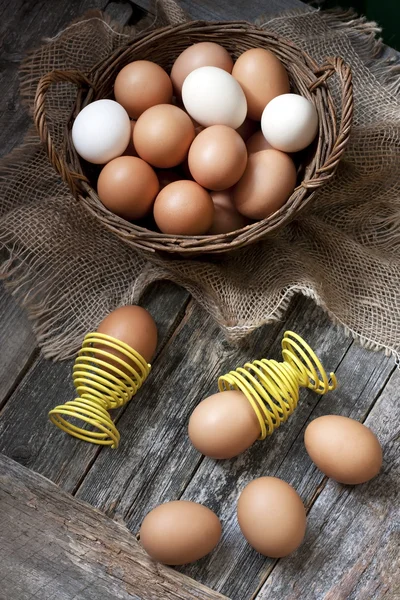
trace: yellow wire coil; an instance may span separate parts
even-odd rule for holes
[[[101,445],[108,445],[114,448],[118,447],[120,435],[108,411],[126,404],[134,396],[149,374],[151,367],[140,354],[128,345],[110,336],[96,332],[87,334],[73,366],[73,381],[79,397],[62,405],[57,406],[49,412],[49,417],[52,423],[67,433],[82,440]],[[75,419],[85,425],[90,425],[91,429],[72,423],[69,419]],[[123,358],[114,355],[110,350],[116,350]]]
[[[334,373],[327,374],[318,358],[308,344],[298,334],[286,330],[282,343],[282,350],[283,362],[265,359],[253,361],[219,378],[218,387],[221,392],[234,389],[244,393],[255,412],[259,421],[261,434],[259,439],[263,439],[274,432],[294,411],[298,403],[300,387],[306,387],[321,395],[336,388],[337,381]]]

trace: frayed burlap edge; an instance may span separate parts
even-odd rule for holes
[[[15,256],[6,234],[0,237],[0,248],[6,256],[0,267],[0,276],[3,280],[6,288],[27,311],[40,346],[46,356],[59,359],[70,358],[76,350],[81,339],[81,334],[69,338],[67,343],[65,332],[57,335],[58,326],[54,329],[55,323],[60,323],[60,313],[54,315],[46,305],[47,281],[35,281],[21,255]],[[355,46],[362,43],[371,57],[368,66],[380,85],[384,86],[397,102],[397,95],[400,90],[400,66],[394,53],[389,55],[381,39],[377,39],[376,35],[381,31],[375,22],[368,21],[363,17],[357,17],[351,11],[341,12],[322,13],[329,27],[345,28]],[[374,351],[384,350],[385,354],[394,356],[399,365],[400,356],[398,351],[368,338],[346,326],[336,315],[329,310],[312,289],[300,286],[292,286],[287,289],[277,306],[259,323],[253,327],[223,326],[228,338],[233,338],[236,331],[249,332],[262,325],[281,320],[293,296],[298,293],[311,298],[327,313],[332,321],[343,328],[347,336],[351,337],[359,344]],[[15,149],[1,161],[0,171],[4,172],[24,154],[27,145],[37,144],[38,140],[35,130],[31,128],[27,133],[21,146]],[[115,31],[124,35],[132,35],[132,27],[123,27],[115,23],[107,16],[98,11],[90,11],[82,17],[73,21],[70,26],[89,18],[101,19]],[[32,95],[25,92],[31,82],[28,78],[30,59],[34,51],[31,51],[21,66],[21,95],[24,103],[30,110],[33,102]],[[167,278],[157,276],[157,267],[151,268],[140,277],[141,283],[135,287],[131,302],[136,302],[148,284],[157,279]],[[268,16],[258,18],[257,24],[268,24]],[[276,18],[284,18],[303,11],[287,11],[289,12]],[[149,30],[155,22],[154,17],[147,22]],[[45,43],[56,39],[50,37]]]

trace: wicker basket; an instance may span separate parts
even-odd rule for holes
[[[323,66],[319,66],[305,53],[290,42],[246,22],[219,22],[215,23],[189,22],[175,27],[171,26],[142,35],[133,42],[117,50],[103,62],[97,65],[88,76],[75,71],[53,71],[40,80],[36,95],[34,117],[39,134],[46,147],[50,160],[77,199],[98,219],[109,229],[130,245],[143,250],[183,254],[222,253],[254,243],[287,223],[312,200],[316,189],[326,184],[333,176],[348,141],[353,113],[353,100],[351,70],[340,57],[328,58]],[[168,71],[179,54],[188,46],[199,41],[212,41],[223,45],[235,59],[243,52],[254,47],[262,47],[271,51],[281,60],[288,72],[292,90],[311,100],[315,105],[319,118],[319,135],[310,152],[305,153],[299,174],[301,181],[283,207],[267,218],[230,233],[208,236],[175,236],[160,233],[127,221],[113,214],[103,206],[82,168],[81,162],[72,145],[71,138],[71,129],[74,117],[88,103],[101,98],[112,97],[114,80],[119,71],[129,62],[140,59],[155,61]],[[64,142],[63,151],[57,150],[49,132],[46,119],[46,92],[52,84],[66,81],[76,84],[79,90]],[[341,115],[338,121],[331,94],[326,82],[334,74],[338,74],[341,93]]]

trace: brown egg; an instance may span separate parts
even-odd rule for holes
[[[328,415],[317,418],[308,425],[305,431],[304,440],[307,452],[314,463],[324,474],[341,483],[353,485],[363,483],[373,478],[378,474],[382,464],[382,449],[376,436],[371,430],[356,420],[342,416],[334,415]]]
[[[306,527],[306,513],[301,499],[292,486],[280,479],[273,477],[262,477],[252,481],[245,487],[238,500],[237,513],[240,529],[251,546],[259,553],[272,558],[278,558],[286,556],[298,548],[304,538]]]
[[[236,130],[245,142],[254,134],[258,131],[259,131],[259,123],[251,119],[247,118],[246,118],[240,127],[236,129]]]
[[[146,162],[139,158],[128,156],[122,156],[114,159],[105,165],[100,174],[97,185],[98,196],[103,204],[112,212],[128,220],[132,220],[142,218],[150,211],[159,189],[159,183],[155,172]]]
[[[183,162],[188,152],[195,135],[194,126],[189,116],[182,110],[176,106],[165,104],[160,104],[149,109],[141,115],[136,124],[133,137],[135,147],[140,157],[155,167],[164,168],[171,168]]]
[[[271,149],[273,147],[267,141],[263,135],[262,131],[258,131],[254,134],[247,140],[246,145],[248,155],[253,154],[259,152],[263,150]]]
[[[134,146],[133,139],[133,133],[136,122],[131,120],[131,135],[129,143],[126,149],[122,155],[123,156],[133,156],[137,157],[138,155]]]
[[[245,94],[248,107],[248,117],[259,121],[266,105],[275,97],[282,94],[289,93],[290,87],[288,75],[283,65],[275,55],[265,49],[259,48],[253,48],[240,55],[233,67],[232,74],[240,84]]]
[[[206,233],[211,226],[214,214],[214,205],[210,195],[207,191],[194,181],[184,180],[171,183],[161,190],[156,199],[154,206],[154,217],[157,225],[163,233],[177,235],[202,235]]]
[[[254,219],[263,219],[277,211],[287,200],[294,190],[296,183],[296,169],[291,157],[275,149],[269,149],[249,155],[246,169],[242,177],[236,185],[233,191],[233,201],[238,211],[249,218]]]
[[[165,187],[171,183],[182,179],[182,176],[178,173],[172,170],[166,169],[164,170],[158,170],[156,174],[158,178],[160,187],[160,191]]]
[[[209,235],[213,235],[227,233],[238,230],[248,225],[251,221],[239,213],[236,209],[233,203],[233,187],[226,190],[209,192],[214,204],[215,211],[212,225],[208,232]]]
[[[174,64],[171,71],[171,79],[173,84],[174,90],[177,95],[181,95],[182,86],[185,79],[189,73],[198,68],[205,66],[211,66],[218,67],[230,73],[231,73],[233,65],[233,60],[227,51],[221,45],[211,42],[201,42],[188,47],[179,55]]]
[[[114,86],[114,92],[115,98],[125,109],[131,118],[136,119],[145,111],[152,106],[171,103],[172,99],[172,83],[167,73],[158,64],[145,60],[140,60],[127,64],[118,74]]]
[[[224,125],[213,125],[205,129],[197,135],[190,148],[188,159],[189,169],[194,179],[203,187],[214,190],[223,190],[230,187],[236,183],[245,171],[247,160],[247,153],[245,143],[239,134],[231,128]]]
[[[159,505],[147,514],[140,529],[140,541],[147,553],[155,560],[168,565],[181,565],[193,562],[198,560],[213,550],[221,537],[221,524],[214,512],[200,504],[183,500],[169,502]]]
[[[260,425],[256,415],[245,395],[239,391],[233,390],[214,394],[201,402],[195,409],[190,417],[188,429],[189,437],[194,447],[206,456],[216,459],[228,459],[238,455],[248,449],[260,435]]]
[[[125,343],[138,352],[147,362],[151,362],[157,346],[157,328],[155,323],[148,311],[141,307],[132,305],[128,305],[119,308],[110,313],[100,324],[96,332],[111,336]],[[115,350],[104,347],[107,351],[120,358],[126,360],[123,354]]]

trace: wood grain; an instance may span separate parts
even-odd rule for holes
[[[137,530],[146,512],[160,502],[179,497],[187,487],[202,458],[191,445],[187,436],[187,425],[190,414],[200,400],[217,390],[217,379],[219,375],[251,358],[267,356],[279,357],[279,346],[285,328],[292,328],[305,336],[332,368],[340,363],[351,342],[338,330],[332,327],[322,310],[309,300],[300,297],[293,303],[284,323],[278,323],[258,330],[245,347],[233,348],[227,344],[222,333],[208,315],[197,305],[190,305],[185,318],[159,358],[154,370],[152,379],[142,391],[140,402],[132,405],[118,423],[124,441],[117,453],[102,452],[85,478],[77,493],[80,497],[120,519],[124,519],[133,531]],[[193,486],[201,502],[208,487],[211,499],[215,485],[219,494],[219,482],[213,478],[213,484],[196,478]],[[305,393],[298,414],[315,405],[316,399]],[[232,469],[232,483],[238,474]],[[265,452],[262,446],[258,445],[259,452]],[[218,514],[224,515],[217,505]],[[233,467],[226,462],[226,469]]]
[[[236,501],[244,486],[254,478],[265,475],[274,475],[291,483],[299,493],[306,506],[310,504],[323,480],[322,474],[314,468],[305,450],[303,441],[304,429],[311,420],[324,414],[341,414],[363,420],[393,371],[394,363],[383,356],[370,353],[352,344],[335,365],[332,348],[335,343],[341,347],[346,343],[343,333],[338,332],[336,339],[327,322],[326,331],[321,330],[318,337],[307,336],[326,366],[335,369],[339,383],[338,389],[321,397],[317,396],[312,392],[302,391],[298,407],[288,422],[264,442],[258,442],[246,453],[231,461],[213,461],[205,458],[182,498],[204,502],[223,517],[225,533],[221,543],[210,560],[188,567],[184,571],[197,579],[235,599],[247,598],[254,594],[267,577],[276,561],[263,557],[255,552],[246,542],[240,532],[236,516]],[[300,318],[295,329],[303,336],[304,327]],[[246,570],[246,578],[237,578],[237,571]],[[303,318],[309,318],[306,312]],[[337,558],[340,563],[340,554]]]
[[[0,409],[3,407],[9,396],[15,388],[27,369],[38,353],[36,341],[26,314],[16,303],[12,297],[7,293],[2,285],[0,288],[0,346],[1,350],[0,369]]]
[[[72,361],[54,363],[39,357],[9,400],[4,409],[0,423],[0,451],[28,467],[45,475],[69,491],[73,491],[100,450],[97,446],[84,443],[64,433],[48,421],[48,412],[52,407],[72,399],[76,396],[71,377]],[[141,304],[151,312],[157,324],[159,332],[158,354],[160,352],[181,319],[189,295],[173,284],[159,283],[151,287],[143,297]],[[116,414],[120,415],[135,403],[140,401],[145,385],[128,406],[124,407]],[[146,382],[146,386],[152,382],[152,373]],[[153,365],[158,361],[156,355]]]
[[[98,600],[102,598],[117,598],[121,600],[223,600],[223,596],[180,574],[169,568],[154,563],[145,553],[129,531],[86,504],[75,499],[44,478],[28,470],[7,458],[0,456],[0,503],[1,507],[0,548],[0,600],[43,600],[53,598],[60,600]]]
[[[185,10],[190,17],[194,19],[211,20],[242,20],[253,21],[259,16],[267,13],[270,15],[278,14],[286,10],[297,8],[304,8],[304,3],[299,0],[267,0],[253,0],[250,2],[244,2],[240,0],[206,0],[202,1],[198,0],[178,0],[179,6]],[[135,0],[135,4],[148,11],[152,3],[148,0]]]
[[[19,94],[18,67],[28,49],[38,45],[44,36],[51,36],[73,19],[89,8],[103,8],[106,4],[106,0],[86,0],[57,2],[57,10],[46,10],[45,2],[30,2],[26,0],[16,0],[12,2],[0,2],[0,38],[1,42],[0,65],[0,156],[6,155],[12,149],[21,143],[30,123],[30,118],[21,103]],[[0,346],[1,350],[0,369],[0,409],[38,352],[34,336],[25,313],[16,304],[0,283]]]
[[[305,541],[298,551],[290,557],[279,561],[258,595],[256,600],[269,600],[280,598],[287,600],[302,598],[313,600],[375,600],[400,598],[400,492],[399,488],[400,470],[399,449],[400,429],[400,371],[395,370],[364,423],[376,433],[383,448],[384,462],[380,475],[366,484],[355,486],[344,486],[326,478],[322,481],[310,511]],[[318,471],[311,464],[309,471]]]
[[[59,31],[68,23],[79,16],[90,8],[104,8],[108,0],[76,0],[72,1],[59,0],[54,4],[53,9],[49,11],[49,4],[44,0],[33,2],[26,0],[14,0],[10,2],[0,2],[0,36],[2,47],[0,63],[0,83],[1,101],[3,109],[0,114],[0,156],[4,155],[21,142],[30,122],[30,118],[21,103],[18,88],[18,68],[27,50],[39,45],[41,39],[46,36],[50,37]]]
[[[210,317],[188,300],[187,293],[168,284],[156,284],[142,301],[159,324],[161,341],[151,377],[135,399],[117,416],[123,442],[117,451],[98,448],[66,436],[47,421],[48,409],[75,396],[70,376],[71,363],[54,364],[37,357],[29,322],[8,296],[0,297],[1,348],[0,371],[0,399],[7,399],[0,424],[0,450],[98,507],[136,533],[145,514],[156,504],[181,497],[202,502],[217,512],[224,525],[224,537],[214,553],[182,571],[236,600],[298,599],[305,600],[375,600],[400,598],[398,567],[398,446],[399,376],[391,360],[355,346],[309,299],[294,299],[284,321],[258,330],[243,348],[230,348]],[[7,468],[19,482],[11,497],[7,491],[7,512],[0,510],[0,535],[7,541],[0,545],[0,600],[14,600],[55,598],[59,600],[111,598],[215,598],[209,590],[186,587],[181,590],[170,571],[149,562],[126,529],[58,491],[48,482],[37,484],[37,477],[8,462]],[[256,443],[248,452],[231,461],[212,461],[199,456],[187,438],[187,420],[197,402],[216,389],[217,376],[244,361],[261,356],[280,357],[279,348],[282,332],[289,327],[300,333],[312,344],[328,369],[336,369],[340,389],[321,398],[303,390],[297,411],[268,441]],[[235,515],[237,496],[249,480],[264,474],[277,475],[295,485],[310,512],[305,544],[292,556],[278,562],[259,556],[247,545],[239,531]],[[63,25],[86,9],[103,5],[96,0],[84,2],[59,0],[51,12],[45,2],[32,3],[20,1],[0,4],[0,28],[5,50],[0,60],[0,90],[7,110],[0,115],[0,152],[4,153],[20,141],[28,123],[16,93],[16,72],[23,48],[37,44],[41,35],[54,35]],[[350,488],[328,481],[311,463],[302,444],[305,425],[314,418],[329,413],[346,414],[370,424],[384,444],[385,464],[383,474],[367,485]],[[179,4],[195,18],[251,20],[263,12],[276,12],[302,5],[295,0],[245,2],[221,0],[198,2],[184,0]],[[114,19],[132,23],[139,12],[133,3],[111,2],[107,10]],[[144,0],[137,0],[141,7],[149,4]]]
[[[53,406],[73,398],[75,394],[71,379],[72,361],[56,364],[47,361],[40,356],[29,322],[24,311],[18,307],[12,297],[1,286],[0,291],[0,342],[1,348],[0,371],[0,409],[9,398],[10,403],[3,412],[0,424],[1,437],[0,448],[23,464],[41,472],[63,485],[67,490],[73,490],[100,449],[83,444],[63,434],[48,421],[47,412]],[[4,67],[0,81],[1,101],[7,101],[7,94],[12,94],[13,102],[0,116],[0,150],[3,155],[14,146],[21,142],[29,123],[25,110],[19,102],[17,69],[24,52],[29,48],[39,44],[42,37],[54,35],[60,29],[89,8],[105,8],[106,2],[88,0],[84,2],[57,2],[57,11],[46,11],[43,3],[16,2],[0,5],[0,30],[4,33],[3,42],[6,51],[2,56]],[[159,352],[182,316],[189,296],[185,291],[171,284],[162,283],[151,286],[141,302],[155,317],[159,331]],[[110,3],[106,10],[112,18],[118,19],[121,24],[135,19],[140,10],[126,4]],[[7,55],[7,47],[13,47],[18,32],[17,53]],[[11,122],[12,130],[7,130]]]
[[[0,38],[1,42],[0,65],[0,157],[5,155],[21,143],[30,123],[30,118],[21,103],[19,93],[18,68],[27,50],[38,45],[43,37],[53,35],[68,23],[89,8],[104,8],[107,0],[86,0],[57,2],[57,10],[47,10],[44,2],[30,2],[26,0],[16,0],[12,2],[0,2]],[[0,283],[0,346],[1,350],[0,367],[0,409],[6,400],[38,353],[36,342],[26,315]]]

